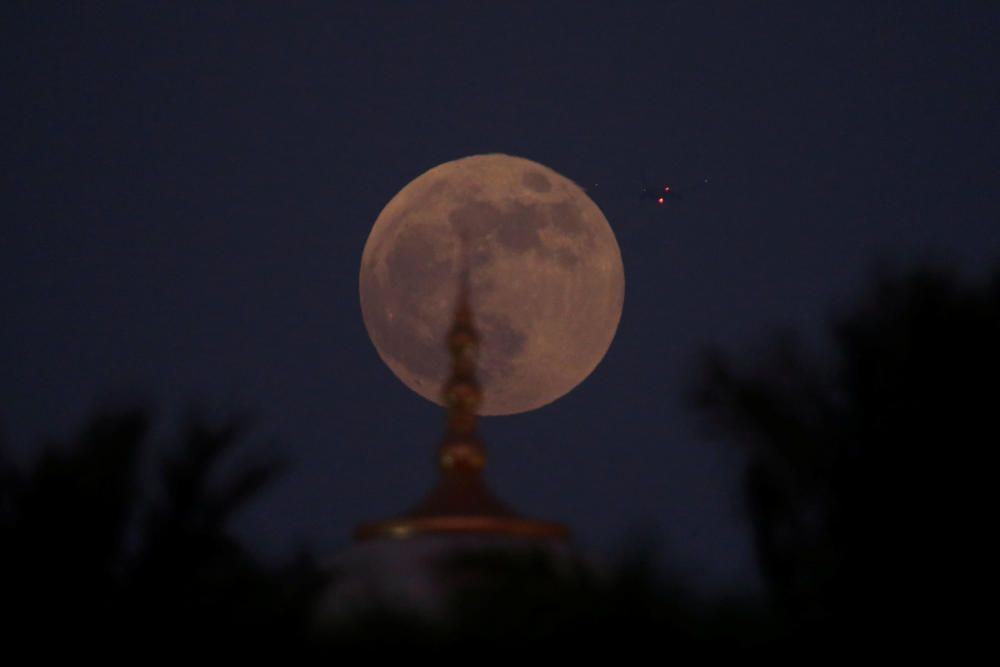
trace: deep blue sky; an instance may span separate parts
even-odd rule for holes
[[[470,154],[503,151],[542,162],[589,188],[619,236],[628,284],[621,328],[604,362],[586,382],[561,401],[531,414],[485,420],[493,485],[511,504],[529,514],[570,522],[582,545],[602,551],[637,533],[654,536],[675,566],[711,588],[754,584],[754,564],[738,497],[739,453],[710,437],[680,401],[703,344],[716,343],[748,354],[776,326],[820,332],[832,309],[849,304],[877,263],[937,258],[979,273],[1000,257],[1000,84],[1000,5],[992,2],[705,2],[651,3],[329,3],[5,2],[0,9],[0,189],[0,421],[9,441],[26,453],[40,437],[67,435],[98,405],[133,396],[146,398],[168,422],[193,403],[254,411],[261,450],[284,452],[293,464],[279,483],[239,520],[239,532],[264,553],[278,555],[304,543],[327,555],[346,543],[354,523],[404,510],[429,487],[443,414],[405,388],[381,363],[363,328],[357,292],[360,255],[369,229],[384,204],[411,179],[438,163]],[[708,178],[711,183],[672,207],[653,211],[637,202],[642,175],[683,186]]]

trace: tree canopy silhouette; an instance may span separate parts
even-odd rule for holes
[[[748,458],[744,487],[761,567],[774,602],[802,640],[837,637],[838,641],[888,641],[905,627],[911,642],[918,629],[935,625],[959,607],[962,586],[976,584],[970,565],[970,517],[977,509],[978,462],[1000,438],[996,415],[1000,369],[1000,275],[976,284],[941,269],[921,268],[905,275],[880,277],[858,306],[834,321],[831,353],[808,352],[795,337],[781,336],[763,357],[742,364],[715,350],[707,354],[692,395],[697,406],[731,439],[745,446]]]
[[[98,415],[69,443],[50,443],[34,464],[22,470],[0,456],[0,587],[12,637],[29,637],[41,632],[62,638],[78,637],[90,642],[119,645],[131,639],[152,645],[206,643],[240,650],[292,641],[308,629],[312,607],[321,589],[322,577],[307,559],[283,568],[260,563],[228,533],[228,519],[275,476],[280,468],[275,461],[241,465],[223,475],[222,468],[242,440],[243,429],[235,422],[213,427],[202,419],[193,419],[156,469],[160,475],[153,485],[141,484],[141,460],[150,454],[150,419],[143,410],[133,409]]]

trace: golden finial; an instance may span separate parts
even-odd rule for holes
[[[476,411],[481,401],[481,389],[476,377],[476,367],[479,338],[475,328],[469,298],[468,268],[463,266],[452,327],[448,339],[448,346],[451,358],[451,372],[441,394],[448,411],[446,432],[439,450],[439,464],[444,471],[456,471],[477,472],[483,469],[486,459],[485,448],[478,434]]]
[[[447,342],[451,360],[451,372],[441,392],[448,411],[446,430],[438,454],[441,475],[436,486],[424,500],[409,513],[399,518],[359,526],[356,532],[357,539],[364,540],[382,537],[403,537],[419,534],[472,534],[517,536],[544,539],[566,539],[568,532],[564,525],[519,517],[492,494],[483,478],[486,456],[485,447],[478,434],[476,411],[483,397],[476,375],[479,338],[475,327],[470,300],[470,278],[463,244],[463,253],[455,311]]]

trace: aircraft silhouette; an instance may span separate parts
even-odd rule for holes
[[[639,195],[640,202],[645,203],[650,203],[656,206],[662,206],[676,199],[681,198],[695,190],[708,184],[709,180],[707,178],[695,185],[678,188],[670,183],[662,183],[658,185],[644,185],[641,189]]]

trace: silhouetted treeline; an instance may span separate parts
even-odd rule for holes
[[[308,556],[280,566],[261,562],[228,533],[229,518],[280,472],[274,462],[225,468],[244,436],[241,426],[193,420],[154,466],[142,465],[154,455],[149,417],[140,409],[96,416],[71,442],[51,444],[28,466],[16,466],[0,449],[0,590],[9,646],[40,636],[111,647],[134,641],[148,647],[212,647],[234,654],[270,649],[338,656],[351,649],[442,648],[483,646],[550,647],[565,653],[599,648],[652,647],[673,654],[722,648],[785,650],[807,656],[830,651],[926,642],[941,632],[946,618],[969,613],[964,596],[982,584],[974,535],[989,533],[971,519],[985,504],[989,455],[1000,440],[997,413],[1000,370],[1000,276],[975,284],[944,271],[925,269],[879,280],[858,304],[833,322],[829,346],[810,352],[792,336],[778,336],[765,354],[742,362],[712,351],[693,384],[693,401],[716,430],[748,452],[744,491],[766,590],[764,599],[705,599],[653,566],[650,553],[604,569],[538,554],[510,557],[488,552],[468,554],[447,564],[451,576],[465,581],[437,618],[382,607],[317,624],[317,612],[331,577]]]
[[[96,416],[71,443],[51,443],[25,472],[3,459],[0,492],[0,581],[8,643],[20,641],[43,647],[55,638],[92,647],[121,648],[132,642],[151,648],[209,643],[241,650],[290,642],[303,638],[315,599],[324,579],[308,559],[277,568],[258,563],[226,530],[229,517],[279,472],[275,462],[244,466],[224,476],[221,465],[240,441],[241,429],[233,423],[216,428],[196,418],[156,468],[157,478],[141,484],[144,457],[151,455],[150,419],[143,410],[128,410]]]
[[[890,646],[912,648],[939,641],[950,623],[971,624],[970,594],[982,586],[987,575],[983,563],[984,525],[973,517],[982,517],[989,485],[986,462],[1000,440],[1000,273],[982,282],[967,281],[944,269],[922,268],[904,275],[879,277],[860,303],[833,322],[830,351],[809,353],[794,336],[779,336],[763,358],[737,363],[716,352],[709,355],[693,396],[712,424],[745,447],[749,455],[745,478],[745,496],[754,530],[758,558],[774,609],[782,616],[789,640],[807,646]]]
[[[374,607],[344,616],[327,625],[322,641],[327,648],[379,650],[387,648],[470,649],[504,650],[549,649],[561,656],[578,656],[594,650],[614,651],[669,647],[675,655],[696,651],[762,648],[774,642],[778,630],[773,621],[752,599],[705,600],[654,565],[654,553],[638,549],[622,561],[604,566],[544,549],[499,550],[495,548],[468,550],[441,561],[427,563],[442,580],[465,582],[453,588],[438,616],[396,607]]]

